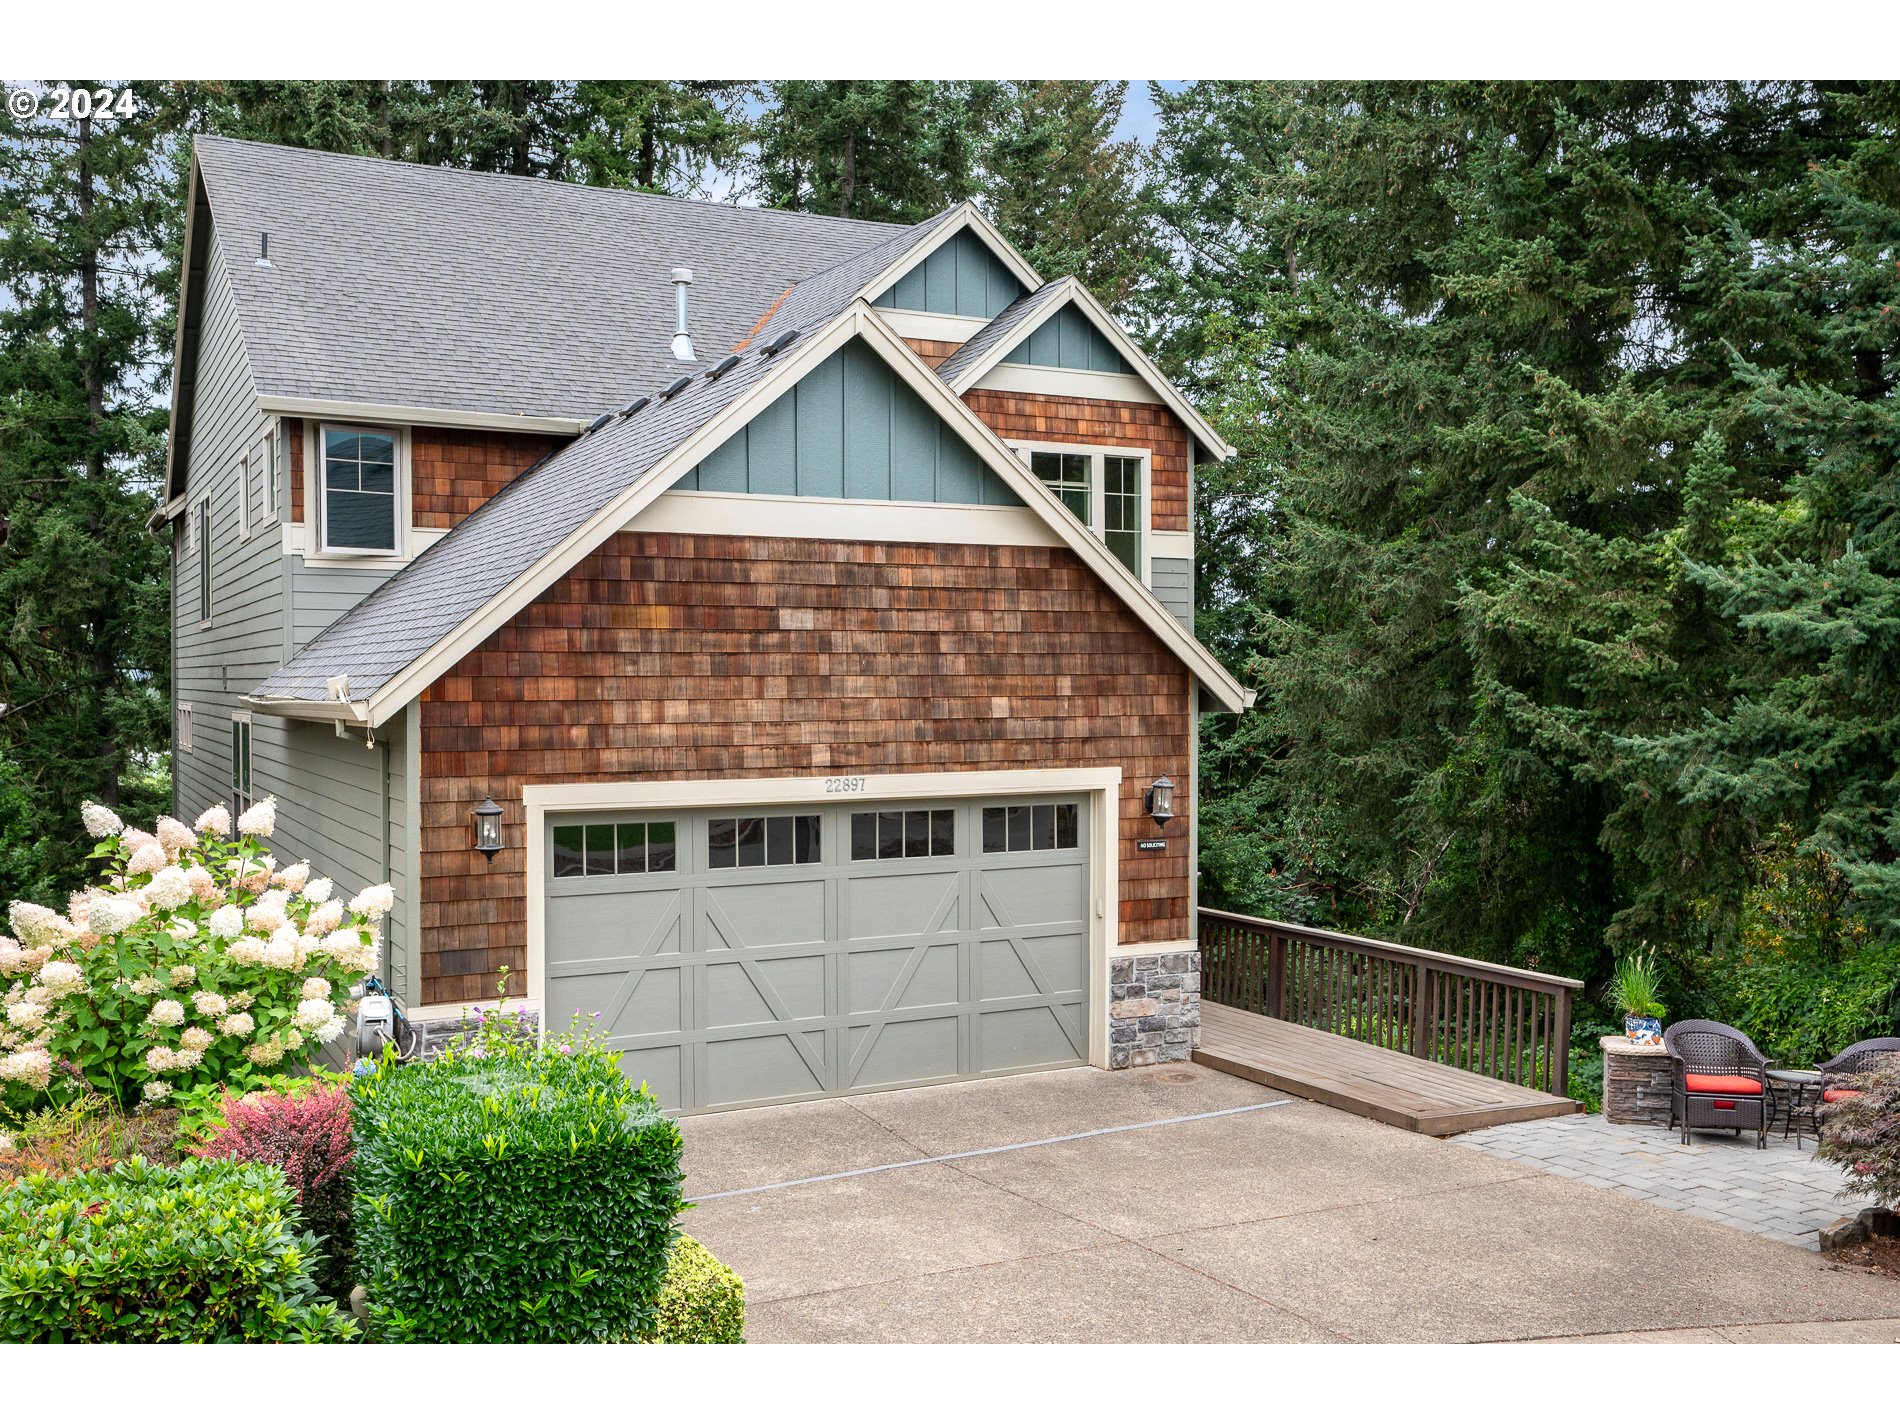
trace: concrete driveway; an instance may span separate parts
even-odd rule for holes
[[[1900,1338],[1900,1282],[1829,1268],[1815,1253],[1273,1092],[1195,1065],[1110,1072],[1081,1069],[685,1119],[687,1193],[700,1200],[683,1225],[745,1278],[749,1339],[761,1342],[1206,1342],[1471,1341],[1564,1338],[1892,1341]]]

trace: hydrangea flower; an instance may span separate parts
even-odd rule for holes
[[[156,834],[159,842],[168,852],[180,851],[196,844],[197,835],[181,822],[169,816],[159,816],[156,825]]]
[[[276,811],[274,797],[267,797],[245,811],[239,818],[236,824],[241,835],[269,838],[274,832]]]
[[[153,1005],[147,1016],[146,1022],[157,1026],[175,1026],[181,1024],[185,1018],[183,1005],[178,1001],[170,999],[161,999]]]
[[[301,998],[305,1001],[322,1000],[327,1002],[333,992],[329,981],[320,977],[312,977],[305,980],[301,988]]]
[[[273,883],[292,893],[302,891],[308,882],[311,874],[311,867],[306,863],[299,862],[283,868],[275,872],[272,877]]]
[[[172,1084],[163,1080],[154,1079],[147,1082],[143,1090],[143,1096],[147,1101],[156,1102],[161,1101],[170,1096],[172,1089]]]
[[[88,929],[90,933],[103,937],[119,934],[129,928],[144,916],[144,911],[137,901],[128,896],[105,896],[93,899],[89,910]]]
[[[39,982],[57,994],[62,994],[79,988],[83,982],[83,973],[78,965],[68,961],[48,960],[41,967],[38,973]]]
[[[344,905],[338,900],[330,900],[318,905],[305,919],[305,929],[308,934],[321,937],[339,928],[344,912]]]
[[[318,999],[306,999],[300,1002],[293,1016],[293,1023],[301,1029],[315,1031],[325,1026],[332,1016],[332,1008],[326,1000]]]
[[[219,1028],[221,1033],[233,1037],[243,1037],[253,1033],[255,1026],[253,1018],[249,1013],[239,1011],[231,1014],[221,1021]]]
[[[167,972],[167,979],[173,988],[182,988],[194,982],[197,975],[196,967],[189,964],[180,964],[171,967]]]
[[[52,1062],[51,1054],[45,1048],[31,1048],[0,1057],[0,1081],[16,1082],[34,1090],[44,1090],[50,1081]]]
[[[6,1006],[6,1016],[9,1023],[15,1028],[29,1033],[39,1028],[45,1017],[45,1006],[35,1001],[23,1000]]]
[[[387,883],[366,888],[349,902],[350,911],[373,921],[378,920],[393,908],[393,889]]]
[[[192,1026],[185,1029],[180,1036],[180,1041],[186,1050],[200,1054],[212,1044],[213,1036],[201,1026]]]
[[[79,933],[70,921],[47,907],[29,902],[15,901],[10,903],[9,916],[11,927],[21,943],[35,949],[46,946],[57,948],[70,943]]]
[[[128,859],[126,868],[129,875],[145,875],[155,873],[167,867],[169,858],[162,845],[155,838],[140,845]]]
[[[221,803],[208,809],[197,818],[194,828],[197,833],[204,834],[208,833],[221,839],[227,839],[231,831],[231,818],[229,810]]]
[[[261,900],[246,911],[244,918],[248,928],[268,934],[284,927],[286,923],[286,916],[282,907],[267,900]]]
[[[106,807],[88,801],[81,804],[81,819],[89,835],[100,839],[118,835],[124,828],[124,823],[118,815]]]
[[[237,906],[226,905],[220,907],[211,914],[208,921],[208,928],[213,936],[225,939],[231,939],[240,935],[244,927],[244,914]]]
[[[164,910],[174,910],[185,904],[191,899],[192,891],[186,872],[175,866],[167,865],[157,871],[145,888],[145,897],[148,905]]]
[[[207,1018],[215,1018],[226,1013],[229,1005],[223,996],[211,991],[199,991],[192,996],[193,1006],[197,1013]]]
[[[168,1046],[154,1046],[146,1051],[143,1062],[151,1073],[162,1073],[171,1071],[175,1066],[175,1055]]]
[[[314,903],[322,903],[329,901],[333,888],[333,882],[327,878],[320,878],[306,883],[302,893],[305,899]]]

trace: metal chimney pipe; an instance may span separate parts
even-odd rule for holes
[[[673,268],[671,275],[676,294],[676,331],[672,343],[672,350],[676,359],[682,362],[694,362],[695,356],[689,333],[689,290],[693,280],[692,270],[688,268]]]

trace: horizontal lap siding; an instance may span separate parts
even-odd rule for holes
[[[1190,473],[1190,435],[1180,420],[1165,405],[1115,402],[1090,398],[1042,395],[975,389],[963,397],[970,408],[1006,441],[1064,444],[1127,446],[1151,451],[1152,527],[1158,531],[1189,531]]]
[[[1119,937],[1126,944],[1188,937],[1187,837],[1174,836],[1165,854],[1137,852],[1134,841],[1154,830],[1141,805],[1146,787],[1160,774],[1187,780],[1190,730],[1187,674],[1178,661],[1068,549],[863,543],[619,533],[433,686],[421,701],[420,912],[424,1000],[435,1004],[491,996],[499,966],[525,967],[524,783],[948,771],[1117,765],[1121,767]],[[471,849],[470,807],[488,795],[506,807],[506,848],[490,865]]]

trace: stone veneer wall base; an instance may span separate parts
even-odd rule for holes
[[[1637,1045],[1621,1035],[1609,1035],[1600,1039],[1605,1061],[1604,1073],[1603,1110],[1608,1123],[1667,1126],[1671,1121],[1672,1066],[1664,1046]]]
[[[1187,1061],[1200,1040],[1200,955],[1197,949],[1154,954],[1132,953],[1110,959],[1110,1023],[1109,1068],[1114,1069]]]

